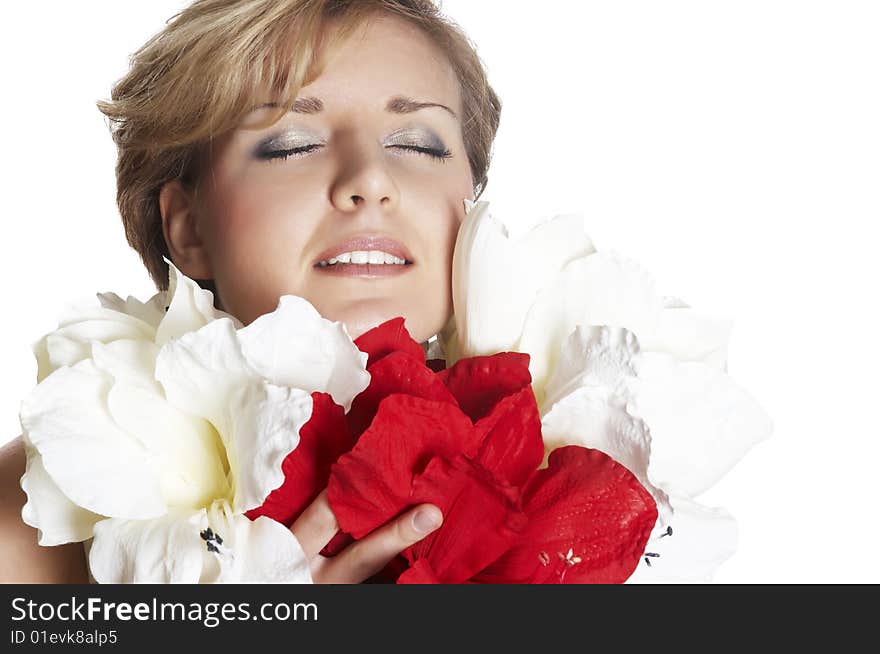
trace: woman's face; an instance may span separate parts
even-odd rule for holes
[[[460,84],[444,56],[417,29],[395,18],[381,17],[345,43],[314,82],[302,88],[294,111],[267,129],[252,129],[268,109],[257,109],[236,130],[215,144],[212,170],[205,181],[195,223],[222,306],[246,324],[276,308],[280,296],[291,293],[308,299],[325,318],[345,323],[353,337],[390,318],[402,315],[413,337],[424,341],[441,329],[451,314],[451,260],[458,228],[465,215],[463,199],[473,197],[473,183],[462,137]],[[419,108],[410,102],[442,105]]]

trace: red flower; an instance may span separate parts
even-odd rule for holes
[[[343,532],[323,552],[331,556],[354,538],[359,539],[413,506],[430,501],[444,512],[443,526],[404,552],[386,571],[403,583],[545,583],[622,582],[633,572],[658,514],[652,499],[630,472],[600,452],[572,446],[552,452],[547,469],[537,470],[543,456],[540,418],[531,385],[527,354],[509,353],[466,359],[445,370],[436,361],[426,362],[422,347],[410,338],[401,319],[395,319],[363,335],[355,343],[367,354],[371,383],[355,400],[347,417],[325,396],[316,393],[313,417],[301,431],[301,444],[284,460],[285,483],[248,516],[267,515],[289,525],[326,484],[330,504]]]

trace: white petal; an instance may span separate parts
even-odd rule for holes
[[[184,275],[167,259],[165,260],[169,267],[169,285],[167,293],[171,299],[168,309],[157,330],[156,343],[162,345],[187,333],[195,331],[212,321],[222,318],[230,319],[239,327],[238,321],[227,314],[214,308],[213,293],[199,287],[197,283]]]
[[[460,350],[461,357],[488,354],[512,349],[519,339],[525,317],[535,296],[567,263],[595,251],[591,242],[584,233],[582,217],[576,216],[560,216],[537,226],[520,239],[510,240],[506,227],[489,215],[487,202],[477,202],[470,209],[460,229],[454,255],[452,281],[457,335],[461,343],[449,349]]]
[[[243,388],[230,399],[230,409],[233,417],[231,435],[227,443],[227,452],[235,490],[233,506],[236,512],[244,512],[262,505],[269,493],[283,484],[284,476],[281,466],[284,458],[299,445],[299,431],[310,418],[312,411],[312,400],[309,393],[301,390],[275,386],[262,381],[256,381]]]
[[[670,523],[673,535],[661,537],[653,536],[645,551],[659,554],[659,557],[650,557],[650,566],[642,559],[627,583],[687,583],[710,582],[716,569],[736,551],[738,539],[736,521],[723,509],[705,507],[682,498],[672,497],[673,515]]]
[[[655,331],[663,305],[662,300],[655,292],[653,278],[636,264],[612,252],[601,252],[573,261],[538,296],[526,318],[518,350],[531,355],[530,369],[535,387],[543,388],[557,361],[559,344],[579,325],[604,325],[628,328],[641,341],[644,334],[650,334]]]
[[[513,248],[510,244],[506,228],[488,214],[488,203],[478,201],[469,211],[459,230],[453,258],[452,282],[454,310],[457,324],[457,335],[460,340],[458,349],[461,356],[472,356],[506,350],[518,337],[529,299],[523,297],[509,276],[515,263]]]
[[[45,336],[34,344],[32,348],[37,360],[37,383],[41,382],[54,371],[63,366],[71,366],[80,361],[89,357],[90,353],[90,344],[86,341],[68,338],[57,331]]]
[[[168,304],[168,292],[162,292],[155,294],[148,302],[143,303],[131,296],[124,300],[114,293],[99,293],[97,297],[103,307],[138,318],[151,326],[155,330],[165,316],[165,308]]]
[[[71,542],[81,542],[92,537],[94,524],[104,518],[73,504],[60,490],[45,470],[39,453],[32,447],[27,447],[27,468],[21,479],[21,486],[27,496],[27,501],[22,510],[22,518],[25,523],[38,530],[38,543],[42,546],[53,546]]]
[[[567,445],[577,445],[601,451],[628,469],[655,500],[659,513],[658,523],[665,526],[670,514],[667,494],[653,484],[648,473],[651,454],[651,438],[649,430],[645,423],[629,414],[626,409],[626,402],[604,386],[579,388],[556,403],[542,421],[542,430],[547,454],[554,449]]]
[[[700,361],[726,372],[727,352],[733,321],[728,319],[714,318],[701,315],[676,298],[664,298],[665,308],[661,311],[655,332],[645,334],[640,340],[642,350],[664,352],[674,355],[680,361]]]
[[[218,433],[208,421],[184,413],[171,406],[164,398],[129,384],[117,383],[108,394],[108,407],[117,424],[129,434],[140,439],[148,453],[151,470],[160,487],[164,504],[170,508],[194,508],[206,505],[215,499],[231,497],[232,492],[225,447]]]
[[[769,437],[773,424],[760,406],[727,375],[715,368],[699,362],[678,362],[668,354],[641,352],[635,361],[638,376],[632,385],[629,412],[643,419],[650,427],[652,440],[651,479],[670,494],[693,498],[714,484],[733,467],[754,444]]]
[[[134,520],[112,519],[104,520],[95,525],[95,536],[89,552],[89,566],[94,579],[99,583],[198,583],[203,569],[205,544],[199,535],[206,513],[203,509],[198,511],[176,511],[151,520]]]
[[[155,381],[154,372],[156,359],[159,349],[152,341],[122,339],[108,343],[95,342],[90,345],[90,354],[95,367],[111,376],[117,382],[128,383],[151,391],[157,394],[161,393],[161,386]]]
[[[354,397],[364,390],[369,383],[369,374],[365,372],[367,355],[358,350],[342,323],[335,323],[323,318],[309,302],[296,296],[282,296],[275,311],[260,317],[238,332],[243,354],[250,365],[264,378],[275,385],[295,387],[311,393],[318,391],[330,394],[335,402],[348,411]]]
[[[264,516],[252,521],[240,514],[233,514],[226,502],[217,502],[208,510],[173,512],[155,519],[142,521],[104,520],[97,524],[89,556],[90,571],[98,583],[312,583],[309,565],[301,546],[290,529]],[[213,552],[208,549],[208,541],[202,536],[210,526]]]
[[[213,565],[206,565],[201,579],[201,583],[312,583],[309,565],[300,543],[287,527],[264,516],[252,521],[240,514],[233,513],[227,504],[218,502],[211,507],[203,524],[211,527],[212,531],[223,539],[221,552],[208,554],[214,559]]]
[[[39,452],[46,470],[62,492],[74,503],[97,514],[112,517],[148,518],[164,513],[165,507],[159,485],[151,470],[149,451],[115,423],[107,408],[107,399],[113,379],[98,369],[92,360],[84,360],[72,367],[59,369],[40,383],[22,403],[21,421],[30,441]]]
[[[639,352],[639,342],[631,331],[618,327],[596,326],[579,326],[562,342],[558,365],[554,365],[554,371],[538,399],[542,415],[547,413],[555,403],[576,389],[583,386],[602,386],[613,392],[619,390],[635,373],[631,359]],[[535,389],[538,396],[540,389]]]
[[[188,508],[206,506],[214,499],[231,496],[225,450],[219,435],[209,421],[178,410],[164,396],[161,385],[155,380],[153,371],[157,347],[151,342],[122,340],[105,345],[93,343],[93,359],[96,366],[113,376],[114,382],[107,395],[107,407],[116,424],[146,449],[153,474],[160,484],[165,504],[169,507]]]
[[[144,339],[152,341],[154,337],[154,331],[145,322],[105,309],[96,309],[92,316],[79,322],[72,322],[45,336],[32,346],[38,363],[38,375],[37,382],[41,381],[53,371],[63,366],[70,366],[90,356],[90,344],[94,341],[106,343],[122,339]]]
[[[221,435],[228,434],[231,428],[228,407],[228,401],[234,390],[248,383],[258,375],[247,363],[241,352],[234,323],[227,319],[219,319],[209,323],[197,331],[188,333],[166,344],[157,355],[155,376],[164,388],[166,397],[176,407],[195,416],[203,417],[210,421]]]
[[[110,306],[95,306],[94,303],[79,305],[70,305],[65,307],[59,320],[59,328],[67,327],[92,322],[105,322],[118,323],[122,328],[135,331],[144,334],[153,334],[155,330],[154,326],[137,316],[121,312]],[[98,293],[99,300],[103,297]]]

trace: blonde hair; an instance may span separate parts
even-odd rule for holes
[[[168,269],[162,256],[169,256],[162,229],[158,195],[164,183],[176,179],[197,190],[213,139],[234,128],[268,91],[279,104],[260,127],[270,126],[290,111],[300,89],[319,76],[318,49],[338,47],[370,15],[383,12],[405,19],[420,28],[446,55],[461,86],[463,138],[477,196],[485,189],[492,145],[500,120],[501,102],[489,84],[484,67],[472,43],[457,24],[441,14],[433,0],[197,0],[169,20],[166,27],[132,55],[128,73],[112,87],[111,101],[98,101],[98,109],[109,118],[112,136],[117,146],[117,201],[128,242],[139,254],[158,289],[167,289]],[[329,20],[338,28],[333,42],[323,40]],[[214,288],[209,280],[202,286]]]

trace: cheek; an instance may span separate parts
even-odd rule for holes
[[[431,264],[435,276],[445,284],[449,284],[453,254],[456,241],[461,222],[464,216],[464,207],[458,208],[457,205],[461,204],[461,200],[450,200],[440,213],[440,217],[424,228],[423,235],[424,241],[430,244],[429,249],[431,256]]]
[[[251,186],[240,184],[231,186],[234,191],[216,195],[212,203],[212,229],[210,249],[216,284],[225,308],[246,323],[275,308],[279,297],[285,293],[300,294],[306,270],[304,251],[311,228],[307,223],[309,214],[290,186]]]

